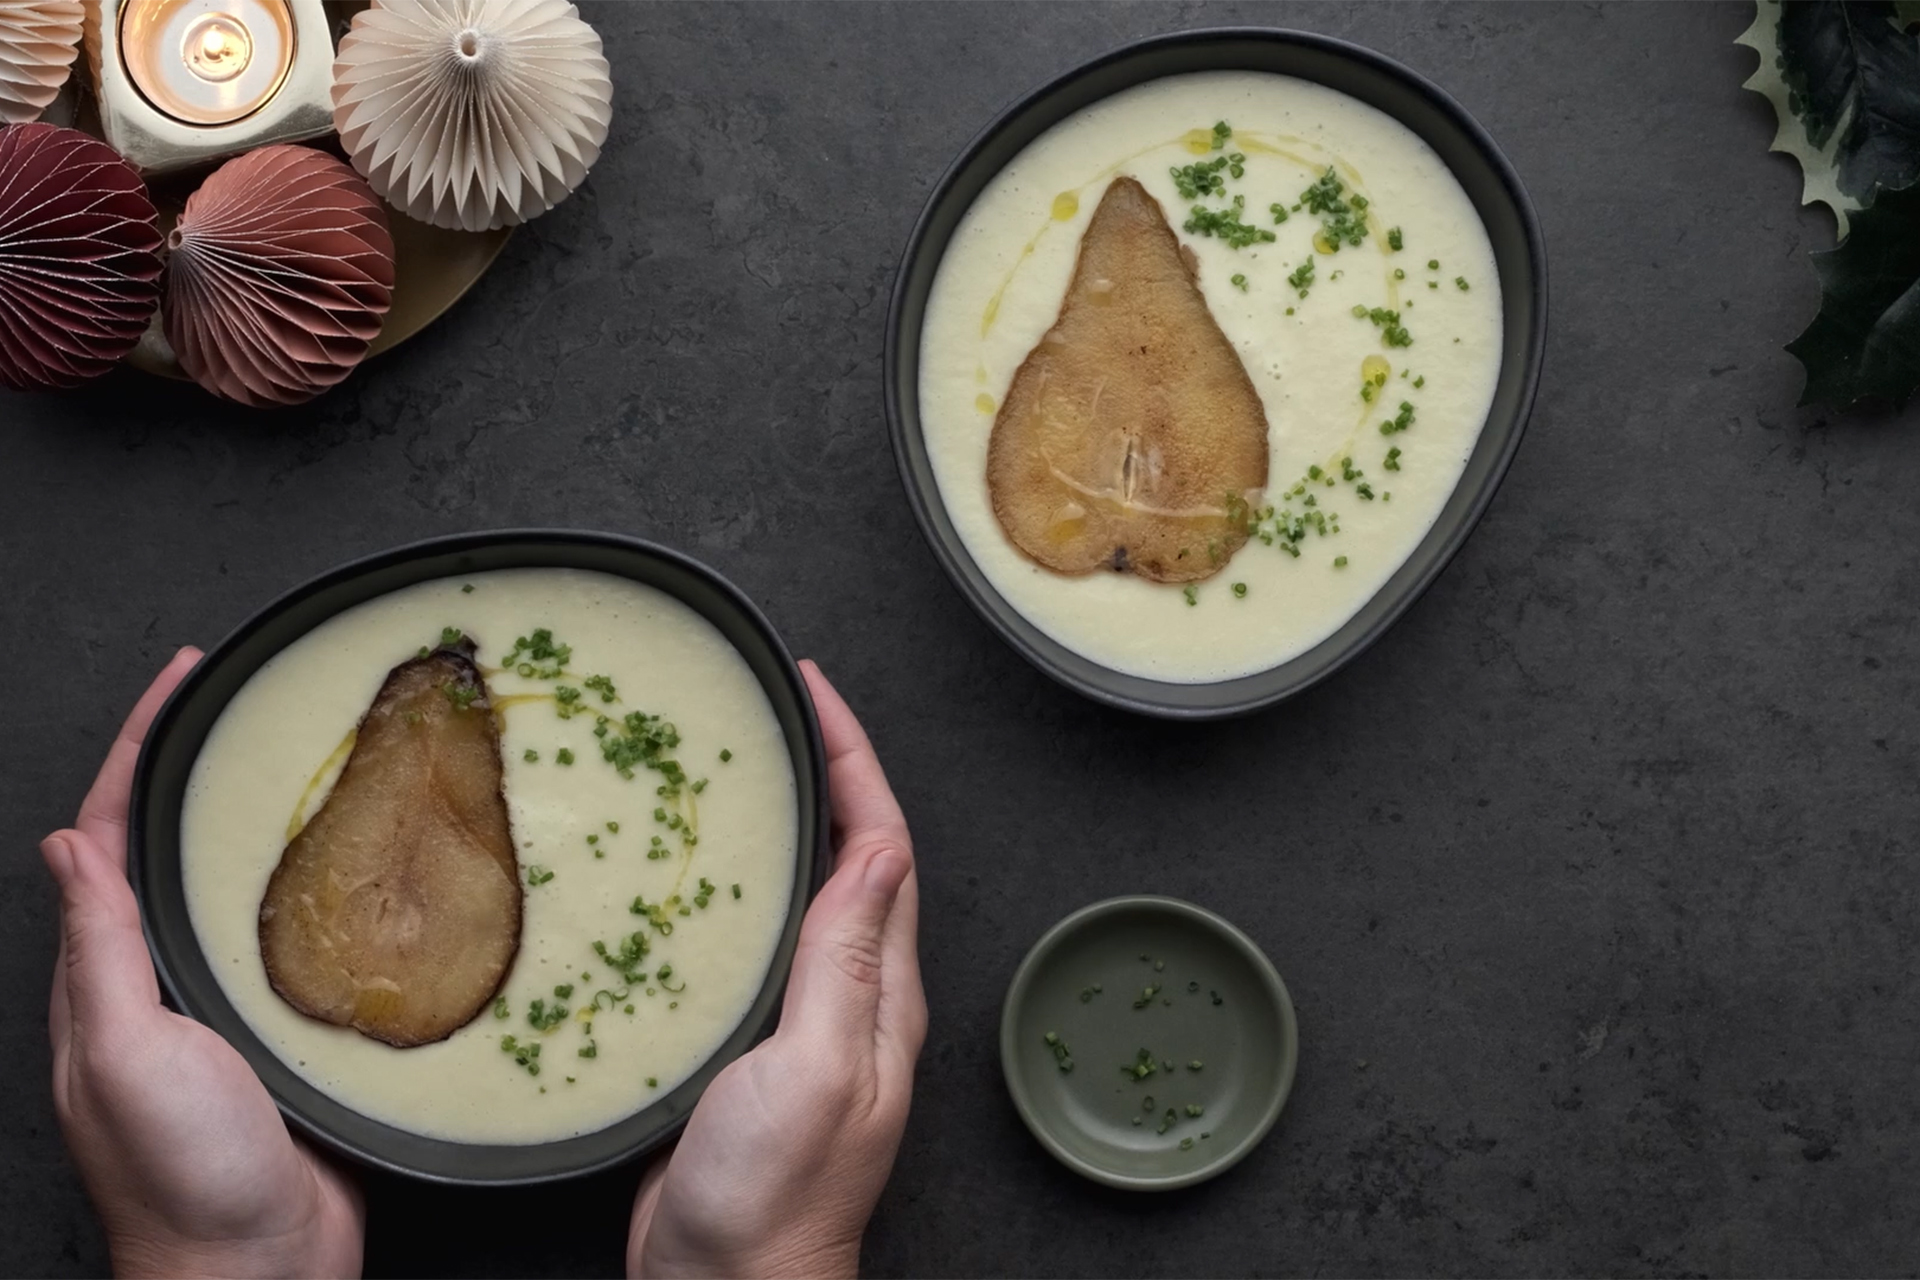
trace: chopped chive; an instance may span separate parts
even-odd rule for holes
[[[568,748],[563,747],[558,750],[556,754],[556,762],[561,765],[568,766],[573,765],[575,758],[573,752]]]
[[[530,763],[538,762],[539,758],[539,754],[537,750],[532,748],[527,748],[523,754],[523,760]]]

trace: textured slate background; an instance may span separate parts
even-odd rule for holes
[[[909,1135],[866,1247],[874,1273],[1890,1273],[1920,1257],[1920,979],[1915,978],[1916,664],[1920,647],[1920,423],[1796,411],[1800,372],[1781,350],[1817,307],[1806,252],[1832,242],[1828,218],[1795,208],[1799,183],[1760,100],[1744,93],[1746,6],[598,7],[618,86],[613,137],[586,190],[515,238],[497,269],[443,324],[309,408],[256,416],[127,373],[67,397],[0,399],[0,619],[17,655],[0,714],[0,1274],[95,1272],[105,1253],[50,1116],[42,1019],[55,912],[33,845],[72,811],[125,708],[176,644],[212,641],[271,595],[340,560],[428,534],[528,522],[629,530],[687,548],[738,580],[840,683],[873,731],[920,842],[932,1029]],[[1112,715],[1054,688],[1004,649],[939,575],[902,502],[881,423],[879,349],[894,259],[937,173],[995,109],[1082,58],[1146,33],[1240,21],[1299,26],[1363,41],[1438,79],[1501,140],[1540,205],[1552,263],[1551,353],[1528,441],[1482,528],[1424,601],[1369,656],[1311,695],[1247,723],[1184,729]],[[1068,906],[1123,891],[1167,891],[1224,909],[1262,943],[1293,987],[1304,1035],[1298,1090],[1272,1139],[1228,1178],[1156,1200],[1100,1191],[1057,1168],[1019,1127],[997,1079],[997,1000],[1024,946]],[[372,1187],[371,1272],[586,1273],[616,1268],[632,1174],[552,1192],[487,1196]]]

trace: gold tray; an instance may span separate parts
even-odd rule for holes
[[[513,234],[514,227],[478,233],[436,228],[388,207],[395,252],[395,281],[390,309],[368,352],[368,359],[398,346],[430,325],[454,305],[488,270]],[[98,137],[100,130],[91,95],[83,85],[84,74],[79,70],[41,117],[43,121],[73,127]],[[167,175],[151,180],[148,188],[160,215],[160,228],[164,237],[178,217],[187,198],[210,170],[204,169],[181,175]],[[158,312],[147,333],[126,360],[130,366],[154,375],[188,381],[164,337]],[[338,154],[331,135],[306,145],[324,145]]]

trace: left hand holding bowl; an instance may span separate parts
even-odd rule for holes
[[[141,698],[117,737],[73,827],[47,836],[40,848],[61,892],[61,940],[49,1009],[55,1107],[65,1138],[105,1227],[117,1274],[357,1276],[361,1266],[366,1212],[358,1189],[347,1177],[290,1134],[267,1091],[238,1052],[213,1030],[164,1008],[126,869],[128,809],[136,760],[148,727],[166,698],[200,658],[199,650],[181,649]]]

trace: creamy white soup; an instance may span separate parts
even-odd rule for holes
[[[1273,667],[1311,648],[1353,617],[1418,546],[1455,487],[1483,426],[1500,370],[1501,298],[1490,241],[1465,192],[1437,155],[1407,127],[1368,105],[1315,83],[1265,73],[1225,72],[1170,76],[1112,96],[1062,121],[1024,149],[980,194],[949,241],[925,312],[918,379],[922,427],[942,499],[969,553],[1012,606],[1061,644],[1116,671],[1182,683],[1218,682]],[[1193,259],[1207,307],[1246,367],[1266,413],[1270,464],[1267,487],[1247,513],[1254,534],[1211,578],[1183,587],[1110,570],[1065,577],[1022,555],[995,518],[985,469],[996,413],[1018,368],[1057,319],[1088,220],[1111,181],[1123,175],[1142,182]]]
[[[312,1084],[354,1110],[409,1131],[460,1142],[530,1144],[595,1131],[642,1108],[697,1070],[739,1024],[766,978],[794,893],[797,815],[794,773],[773,709],[747,664],[706,619],[668,595],[619,577],[569,570],[524,569],[427,582],[360,604],[310,631],[254,674],[223,712],[195,762],[182,815],[182,871],[193,928],[228,998],[267,1047]],[[519,951],[494,1003],[444,1041],[401,1049],[297,1012],[274,992],[263,965],[258,927],[262,897],[285,845],[324,801],[348,754],[356,727],[389,672],[450,630],[473,638],[501,731],[505,792],[525,898]],[[610,758],[604,746],[636,712],[672,722],[686,786],[663,800],[658,770]]]

